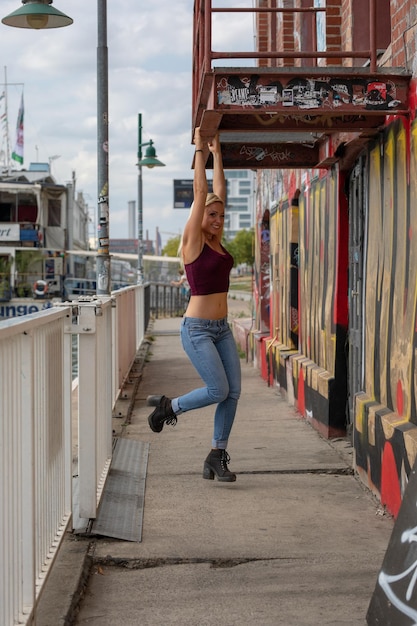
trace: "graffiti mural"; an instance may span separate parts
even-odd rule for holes
[[[333,312],[335,283],[337,263],[337,209],[338,205],[337,188],[337,174],[333,173],[329,178],[322,178],[312,184],[310,194],[300,203],[300,226],[302,233],[300,244],[300,254],[301,308],[303,312],[301,335],[301,349],[303,354],[334,376],[335,360],[335,325]]]
[[[280,201],[271,218],[272,234],[272,257],[273,293],[271,298],[274,341],[272,348],[273,359],[272,368],[277,386],[293,400],[298,409],[325,436],[338,436],[344,433],[346,425],[347,374],[344,348],[347,330],[347,297],[346,280],[348,259],[344,241],[340,234],[347,232],[347,209],[340,200],[340,176],[335,168],[327,176],[306,178],[301,194],[292,181],[290,172],[283,187],[291,190],[290,201],[286,197]]]
[[[355,447],[358,470],[368,484],[380,497],[382,503],[397,516],[410,471],[416,455],[417,424],[416,403],[417,379],[416,375],[417,233],[417,126],[415,121],[411,128],[409,148],[407,140],[408,128],[399,120],[387,130],[381,143],[376,143],[370,151],[368,236],[366,249],[365,276],[366,327],[364,352],[365,364],[364,393],[358,396],[356,402]],[[408,162],[410,174],[407,178]]]
[[[410,472],[417,455],[417,124],[397,117],[369,146],[367,159],[361,161],[367,183],[364,193],[363,232],[361,279],[363,298],[361,349],[363,360],[359,391],[354,398],[353,438],[356,468],[362,479],[394,516],[398,514]],[[342,431],[347,421],[347,278],[349,265],[346,243],[348,236],[346,193],[342,175],[336,167],[318,177],[316,169],[303,174],[299,207],[299,247],[298,351],[289,354],[295,347],[288,332],[291,292],[287,271],[290,253],[288,191],[289,169],[276,201],[278,208],[272,217],[273,236],[271,252],[273,281],[271,298],[273,326],[271,340],[275,339],[273,371],[280,385],[293,388],[294,402],[300,412],[324,434],[330,437]],[[260,206],[272,206],[272,198],[261,195]]]
[[[391,536],[377,580],[367,615],[367,624],[392,624],[396,626],[409,626],[417,623],[417,503],[416,499],[417,487],[417,477],[415,466],[410,474],[408,486],[405,492],[400,512],[394,526]]]
[[[254,295],[256,311],[256,323],[257,331],[267,335],[270,331],[270,302],[271,292],[270,259],[270,210],[264,207],[270,206],[269,177],[266,177],[262,184],[259,186],[257,195],[256,238],[259,243],[256,247],[255,252],[254,275]]]
[[[254,143],[236,144],[229,142],[224,144],[223,153],[223,157],[227,162],[239,158],[240,163],[245,162],[245,167],[252,168],[257,168],[261,167],[270,168],[295,168],[301,165],[315,167],[319,160],[319,147],[311,145],[297,145],[296,149],[290,147],[289,144],[263,143],[258,142]]]
[[[289,203],[286,199],[280,204],[274,222],[274,229],[276,233],[277,242],[275,247],[274,262],[274,291],[276,298],[273,314],[274,318],[275,334],[281,343],[285,345],[290,349],[298,348],[299,319],[298,302],[298,288],[299,246],[298,242],[299,228],[298,196]]]
[[[299,329],[298,291],[298,278],[299,256],[299,248],[298,241],[290,243],[290,253],[289,257],[290,263],[290,279],[289,292],[290,296],[289,309],[289,322],[290,338],[294,347],[298,347]],[[293,219],[298,221],[298,209],[297,214],[293,216]]]
[[[260,252],[260,306],[261,328],[264,331],[269,330],[270,324],[269,315],[270,317],[270,232],[270,217],[269,210],[266,210],[263,215],[260,227],[260,239],[261,243]]]
[[[217,102],[220,107],[256,107],[280,109],[314,110],[316,109],[332,111],[339,110],[380,110],[387,111],[401,109],[406,110],[407,96],[406,91],[392,79],[385,80],[380,77],[329,77],[289,77],[285,83],[285,78],[271,80],[264,76],[254,74],[246,76],[239,76],[235,75],[219,76],[217,82]]]

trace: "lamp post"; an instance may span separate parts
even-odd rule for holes
[[[98,41],[97,48],[97,152],[98,196],[97,239],[96,280],[96,295],[111,295],[111,270],[109,248],[109,191],[108,176],[109,172],[108,123],[108,59],[107,36],[107,0],[97,0]]]
[[[138,256],[137,279],[137,285],[143,285],[143,197],[142,174],[142,165],[151,168],[160,166],[164,166],[166,165],[157,159],[156,151],[153,145],[153,141],[142,143],[142,115],[138,113],[138,153],[137,151],[138,161],[137,165],[138,167]],[[144,146],[148,146],[145,152],[145,157],[142,159],[142,149]]]
[[[97,48],[97,161],[98,183],[97,257],[96,266],[96,295],[110,295],[111,284],[110,275],[109,230],[109,212],[108,199],[109,195],[108,176],[108,61],[107,38],[107,0],[97,0],[98,41]],[[23,7],[13,12],[1,20],[5,25],[22,28],[43,29],[64,27],[73,23],[73,19],[52,7],[52,0],[22,0]]]

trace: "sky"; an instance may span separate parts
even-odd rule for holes
[[[191,166],[193,157],[191,108],[193,0],[107,0],[108,83],[109,87],[109,176],[110,238],[128,238],[128,202],[137,200],[137,169],[138,113],[142,114],[142,143],[153,140],[158,158],[166,167],[142,168],[143,194],[143,230],[153,241],[158,226],[163,246],[168,239],[180,234],[188,214],[187,210],[173,208],[173,179],[193,179]],[[24,93],[24,169],[34,162],[50,162],[52,174],[60,184],[70,182],[75,172],[76,190],[83,193],[89,207],[92,235],[96,235],[97,179],[97,2],[93,0],[54,0],[53,6],[71,17],[75,23],[64,28],[33,31],[0,25],[0,94],[7,82],[8,125],[10,149],[13,150],[16,139],[16,125],[21,94]],[[252,49],[253,41],[252,16],[234,14],[233,19],[221,17],[213,29],[213,48],[220,50]],[[0,19],[22,6],[20,0],[2,0]],[[215,0],[218,6],[252,6],[252,0]],[[0,129],[0,155],[7,150],[4,124]],[[0,103],[0,115],[4,113],[4,99]]]

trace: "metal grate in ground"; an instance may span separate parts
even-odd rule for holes
[[[122,438],[117,438],[115,444],[111,465],[105,484],[97,517],[92,524],[90,534],[111,537],[129,541],[140,542],[142,538],[143,510],[147,467],[149,448],[150,444]]]

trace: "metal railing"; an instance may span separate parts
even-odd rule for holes
[[[112,448],[112,410],[144,336],[149,313],[149,286],[133,286],[113,293],[111,297],[82,299],[73,303],[62,303],[39,313],[0,322],[0,403],[1,409],[0,476],[0,622],[2,626],[32,623],[38,600],[66,529],[76,515],[89,519],[95,518],[111,460]],[[79,381],[76,406],[79,428],[72,428],[74,395],[72,383],[72,358],[74,333],[78,338],[78,363]],[[73,490],[73,452],[75,448],[78,456],[78,487],[76,497]]]
[[[151,283],[149,286],[149,299],[150,313],[157,319],[161,317],[169,317],[182,316],[187,306],[187,298],[178,287],[163,283]]]
[[[31,315],[0,324],[0,369],[1,437],[0,516],[2,531],[0,537],[0,623],[6,626],[21,623],[25,624],[30,617],[55,553],[71,516],[71,393],[71,352],[65,330],[69,309],[51,309],[37,315]]]

